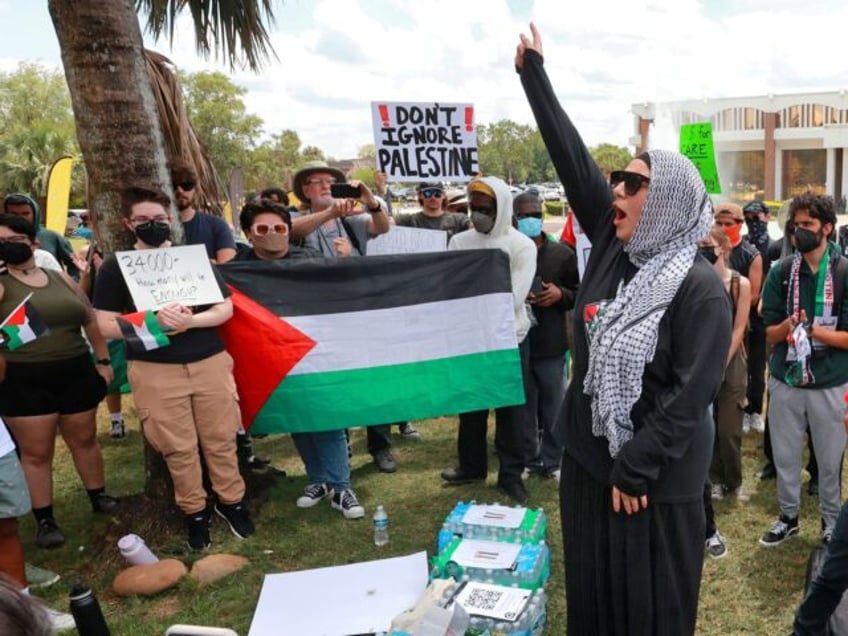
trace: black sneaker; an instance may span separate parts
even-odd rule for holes
[[[705,541],[705,547],[708,555],[714,559],[720,559],[724,557],[728,554],[728,551],[725,539],[717,529],[714,534]]]
[[[757,473],[756,476],[761,480],[768,480],[776,478],[776,469],[773,463],[769,462],[764,465]]]
[[[234,535],[241,539],[245,539],[255,532],[254,525],[250,518],[249,513],[243,503],[229,504],[216,503],[214,509],[217,514],[226,521]]]
[[[389,473],[393,473],[397,471],[397,465],[391,453],[388,449],[383,449],[373,453],[373,459],[375,464],[380,472]]]
[[[110,437],[113,439],[121,439],[125,437],[125,426],[123,420],[113,420],[111,423],[111,428]]]
[[[210,535],[210,515],[208,510],[206,509],[192,515],[187,515],[186,517],[188,532],[188,545],[191,550],[204,550],[210,547],[212,543]]]
[[[499,490],[518,503],[523,504],[527,501],[529,496],[522,480],[518,479],[503,482],[499,481],[497,485],[498,490]]]
[[[333,495],[333,489],[324,483],[313,483],[307,485],[304,490],[304,494],[296,500],[296,506],[300,508],[306,508],[314,506],[323,499]]]
[[[799,533],[799,526],[797,517],[791,519],[780,514],[779,519],[774,522],[770,530],[762,536],[759,541],[761,545],[768,547],[776,546],[782,543],[789,538]]]
[[[349,489],[333,494],[331,501],[331,507],[342,512],[343,516],[347,519],[358,519],[364,517],[364,509],[359,502],[355,494],[350,488]]]
[[[118,508],[119,504],[118,499],[107,494],[101,492],[92,499],[92,510],[97,513],[112,513]]]
[[[50,517],[41,519],[38,523],[36,537],[35,541],[38,546],[42,548],[49,549],[58,547],[64,544],[65,538],[61,532],[54,518]]]
[[[444,469],[441,473],[442,479],[450,484],[464,484],[476,482],[485,481],[486,475],[476,476],[468,474],[460,467]]]

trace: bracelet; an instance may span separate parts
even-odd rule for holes
[[[368,206],[367,209],[369,213],[377,213],[381,211],[382,207],[378,201],[377,204],[375,208]]]
[[[104,358],[96,360],[96,364],[98,365],[107,366],[111,365],[111,360],[108,358]]]

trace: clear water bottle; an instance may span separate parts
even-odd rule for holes
[[[80,636],[110,636],[110,632],[97,599],[91,590],[86,586],[79,584],[75,584],[70,591],[70,610],[76,624],[77,629]]]
[[[382,505],[378,505],[373,517],[374,539],[375,546],[381,546],[387,544],[389,540],[388,530],[389,520],[384,508]]]

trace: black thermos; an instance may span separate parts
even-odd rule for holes
[[[105,620],[98,601],[94,594],[87,586],[80,584],[75,584],[70,591],[70,610],[76,623],[77,629],[80,636],[110,636],[110,632]]]

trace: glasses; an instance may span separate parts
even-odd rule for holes
[[[310,178],[305,180],[304,184],[308,186],[319,185],[325,185],[330,186],[337,183],[337,181],[335,178],[327,177],[325,178]]]
[[[165,215],[160,215],[155,217],[150,218],[146,217],[139,217],[131,218],[130,221],[133,225],[140,225],[152,222],[157,223],[169,224],[169,217]]]
[[[442,196],[443,192],[438,189],[425,189],[421,191],[421,195],[425,198],[437,198]]]
[[[278,234],[282,234],[287,233],[287,227],[285,223],[273,224],[260,223],[258,224],[254,224],[251,229],[257,236],[264,236],[271,232]]]
[[[638,173],[622,170],[618,171],[614,171],[610,173],[610,184],[613,189],[620,183],[624,183],[624,189],[627,196],[633,196],[645,185],[650,183],[650,178]]]
[[[191,191],[195,188],[196,184],[193,182],[187,181],[189,182],[182,182],[174,184],[175,189],[179,188],[185,192]]]
[[[2,238],[0,238],[0,244],[11,243],[24,243],[29,240],[27,236],[15,235],[17,236],[13,236]]]

